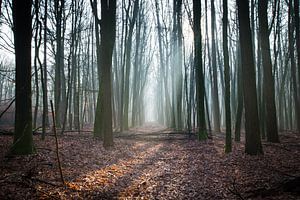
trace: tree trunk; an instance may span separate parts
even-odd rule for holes
[[[101,0],[101,34],[100,55],[102,75],[99,81],[100,81],[99,95],[100,99],[98,98],[99,103],[96,110],[100,111],[99,115],[100,115],[99,121],[95,121],[95,123],[100,123],[100,135],[103,135],[103,146],[106,148],[113,146],[112,113],[112,100],[111,102],[112,94],[111,78],[112,74],[112,55],[115,41],[116,33],[116,0]]]
[[[15,122],[14,141],[10,151],[14,154],[30,154],[34,152],[33,138],[32,133],[32,112],[31,89],[31,49],[32,27],[32,21],[31,12],[32,0],[24,0],[22,1],[13,1],[12,5],[13,7],[14,38],[15,52],[16,72],[15,105],[16,108],[15,113]]]
[[[249,1],[237,0],[238,12],[238,18],[240,34],[239,33],[240,41],[241,52],[242,64],[242,69],[243,85],[244,93],[245,115],[245,125],[246,137],[245,152],[251,155],[255,155],[263,153],[260,136],[259,121],[258,115],[257,100],[256,86],[255,79],[255,72],[254,59],[252,45],[252,41],[250,25],[249,12]]]
[[[101,130],[101,124],[98,122],[101,121],[101,112],[99,108],[100,108],[100,92],[101,82],[100,84],[101,76],[101,61],[100,38],[100,33],[99,29],[100,21],[98,17],[97,2],[97,0],[90,0],[91,5],[93,14],[95,18],[95,28],[96,46],[96,54],[97,66],[98,74],[99,90],[97,98],[96,108],[95,112],[94,129],[93,133],[95,138],[103,139],[103,135],[101,135],[102,131]]]
[[[227,0],[223,0],[223,44],[224,64],[224,69],[225,89],[225,104],[226,132],[226,139],[225,152],[230,152],[232,151],[231,130],[231,117],[230,98],[230,69],[229,62],[228,47],[228,43],[227,39],[228,35],[227,33],[228,15]]]
[[[298,84],[300,84],[300,28],[299,11],[299,0],[294,0],[294,13],[295,23],[296,41],[296,46],[297,56],[297,60],[298,68],[297,66],[298,72]],[[299,126],[300,121],[299,118],[297,122],[298,124],[298,131],[300,131],[300,124]],[[298,92],[300,95],[300,86]],[[299,102],[299,98],[298,101]]]
[[[300,130],[300,106],[297,88],[296,68],[296,64],[294,58],[294,29],[295,25],[293,19],[293,14],[292,1],[289,2],[289,6],[288,13],[289,13],[288,18],[288,32],[289,48],[290,58],[291,68],[292,84],[294,101],[295,111],[295,117],[297,125],[297,129]]]
[[[35,0],[34,4],[35,18],[35,25],[36,23],[34,38],[34,47],[35,51],[34,56],[34,77],[36,94],[35,97],[35,103],[33,119],[33,129],[35,129],[37,125],[38,110],[39,104],[39,91],[38,68],[39,56],[39,52],[41,37],[39,40],[39,36],[41,36],[39,30],[41,30],[41,23],[39,20],[39,4],[38,0]],[[42,67],[41,65],[40,68]]]
[[[265,108],[266,114],[264,118],[266,122],[266,126],[267,140],[270,142],[279,142],[277,123],[276,111],[275,100],[275,95],[274,80],[272,72],[272,66],[270,50],[270,45],[269,41],[267,12],[268,4],[268,0],[260,0],[258,3],[259,27],[261,49],[263,68],[263,75],[264,79],[263,83]]]
[[[194,66],[196,74],[196,89],[197,111],[197,124],[199,128],[198,133],[198,140],[207,139],[207,134],[205,120],[205,110],[204,101],[205,91],[204,78],[202,60],[202,52],[201,31],[201,1],[199,0],[193,0],[193,4],[194,24],[193,28],[194,36],[194,51],[195,55],[194,60]]]
[[[55,69],[54,90],[55,109],[56,115],[56,126],[59,127],[61,126],[61,116],[63,109],[63,96],[62,94],[64,89],[63,86],[64,77],[63,76],[63,66],[64,62],[63,57],[63,34],[62,36],[63,27],[62,29],[63,23],[63,22],[64,0],[55,0],[54,3],[55,14],[56,22],[56,40],[57,46],[56,44],[55,65]]]
[[[47,86],[47,21],[48,15],[47,17],[48,9],[47,11],[48,5],[48,0],[45,0],[44,20],[44,33],[43,31],[44,37],[44,47],[43,45],[44,53],[44,61],[43,71],[41,67],[41,82],[43,94],[43,107],[42,126],[42,139],[46,138],[45,137],[46,130],[46,126],[49,126],[48,109],[48,90],[46,86]]]
[[[129,126],[128,128],[129,119],[128,117],[129,115],[129,83],[130,85],[129,79],[131,67],[131,58],[132,42],[132,38],[134,26],[136,21],[139,7],[139,0],[135,0],[134,3],[132,20],[130,20],[128,37],[126,43],[126,66],[124,92],[124,102],[123,121],[123,126],[124,130],[128,130]]]
[[[211,48],[212,54],[211,52],[212,60],[211,65],[213,73],[212,91],[213,97],[212,95],[213,107],[213,119],[214,127],[215,131],[220,132],[220,113],[219,102],[218,87],[217,68],[216,51],[217,51],[216,47],[215,32],[215,11],[214,0],[211,0],[211,33],[212,41],[211,39],[212,46],[212,50]]]

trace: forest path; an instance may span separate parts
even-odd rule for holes
[[[148,122],[138,127],[130,128],[128,131],[124,131],[120,133],[115,133],[115,137],[118,138],[136,140],[142,140],[149,141],[153,140],[157,141],[162,140],[173,140],[171,139],[178,140],[182,140],[189,139],[190,136],[184,131],[181,130],[179,131],[174,130],[170,128],[168,128],[156,122]]]
[[[0,136],[0,199],[241,199],[239,196],[245,199],[262,199],[262,195],[266,199],[299,199],[298,193],[293,193],[282,186],[287,181],[300,175],[300,138],[298,134],[292,133],[281,133],[281,144],[264,143],[264,155],[258,156],[248,156],[244,154],[244,143],[233,143],[233,153],[224,154],[224,138],[217,138],[213,140],[199,141],[193,139],[170,137],[173,139],[158,139],[148,134],[165,135],[171,134],[163,127],[152,124],[143,126],[127,132],[135,136],[116,137],[114,149],[106,150],[102,147],[101,141],[95,140],[91,133],[67,133],[59,138],[59,149],[66,186],[61,186],[56,159],[54,137],[46,137],[46,141],[41,141],[39,136],[33,136],[38,153],[24,157],[13,157],[8,159],[4,157],[12,141],[12,137],[6,136]],[[186,134],[175,134],[181,136]]]

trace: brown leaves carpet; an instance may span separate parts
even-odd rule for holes
[[[233,143],[233,152],[229,154],[224,154],[224,134],[213,135],[213,139],[199,142],[194,137],[190,138],[185,134],[168,131],[155,127],[143,127],[129,132],[116,134],[114,148],[110,150],[105,150],[100,141],[94,139],[91,133],[67,133],[59,138],[59,148],[65,182],[64,187],[61,183],[56,159],[54,137],[49,134],[43,142],[38,135],[34,136],[37,153],[29,156],[6,156],[12,140],[11,136],[0,135],[0,199],[300,199],[299,189],[300,165],[300,135],[292,132],[284,132],[280,134],[281,144],[263,143],[264,155],[256,156],[249,156],[244,154],[244,143]]]

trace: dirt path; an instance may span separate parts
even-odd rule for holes
[[[300,139],[295,133],[282,134],[281,139],[282,143],[274,145],[265,143],[264,148],[265,154],[261,156],[248,156],[243,153],[243,144],[234,144],[233,154],[223,154],[224,144],[223,140],[218,138],[204,142],[200,142],[193,139],[188,139],[187,135],[174,132],[153,124],[149,125],[132,130],[119,136],[115,140],[115,148],[108,151],[104,150],[100,141],[94,140],[91,134],[81,134],[69,133],[59,138],[60,144],[60,154],[62,159],[64,176],[67,183],[66,187],[60,186],[59,176],[55,159],[54,144],[54,137],[49,137],[43,142],[35,135],[35,141],[38,153],[34,155],[25,157],[4,158],[4,153],[11,142],[11,137],[5,136],[0,136],[1,151],[0,194],[0,199],[127,199],[245,199],[249,198],[256,199],[299,199],[296,193],[283,187],[284,182],[300,176],[300,153],[299,149]]]

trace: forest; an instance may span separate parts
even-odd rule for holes
[[[0,0],[0,199],[241,199],[300,199],[300,12],[299,0]]]

